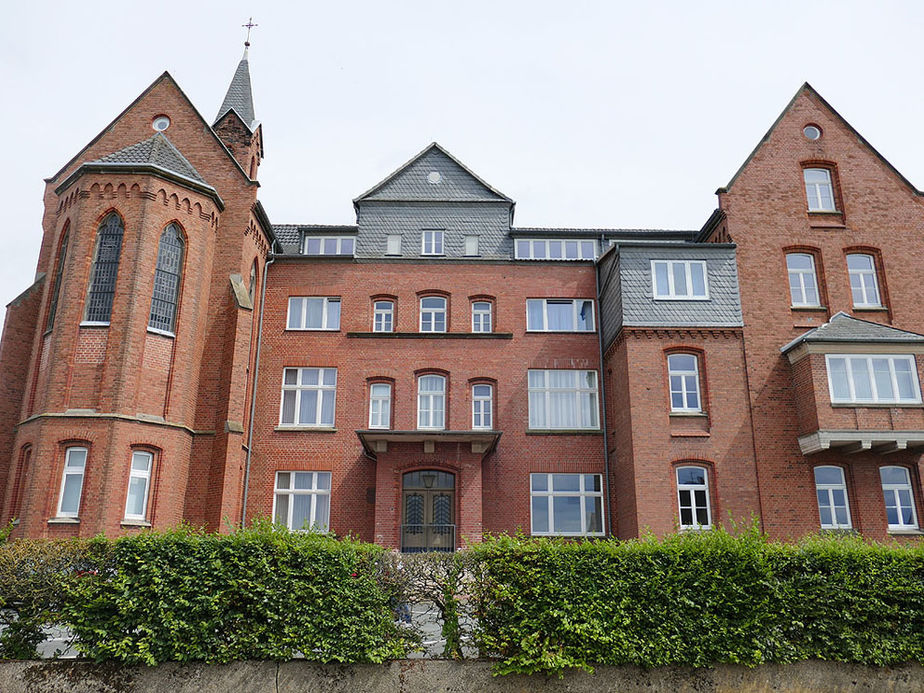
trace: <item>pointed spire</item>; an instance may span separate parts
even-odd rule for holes
[[[215,119],[213,126],[230,111],[234,110],[249,130],[253,130],[256,122],[254,109],[248,58],[250,42],[249,38],[250,28],[256,25],[249,19],[248,24],[243,26],[248,27],[248,39],[245,43],[244,53],[232,79],[223,102]]]

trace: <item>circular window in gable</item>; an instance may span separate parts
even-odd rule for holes
[[[436,171],[431,171],[426,178],[429,184],[435,185],[441,182],[442,178],[441,174]]]
[[[817,126],[812,124],[808,124],[803,129],[803,133],[806,138],[810,140],[816,140],[820,139],[822,133],[820,128]]]
[[[155,131],[161,132],[166,130],[169,126],[171,121],[167,115],[161,115],[154,118],[152,122],[152,126]]]

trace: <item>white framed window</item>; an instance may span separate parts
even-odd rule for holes
[[[422,230],[421,255],[444,255],[444,231],[440,230]]]
[[[391,420],[391,385],[387,383],[372,383],[370,389],[369,429],[389,429]]]
[[[402,234],[388,234],[386,240],[386,255],[401,255],[402,249]]]
[[[851,404],[876,403],[914,404],[921,402],[921,395],[914,355],[875,355],[827,354],[826,361],[831,402]]]
[[[595,328],[593,301],[582,299],[527,299],[527,331],[564,332],[594,332]]]
[[[418,378],[418,429],[445,429],[446,394],[446,378],[439,375],[423,375]]]
[[[472,429],[492,429],[493,425],[493,386],[489,384],[476,384],[472,386]]]
[[[65,459],[57,516],[62,517],[77,517],[79,513],[88,449],[84,447],[68,447],[65,452]]]
[[[153,464],[153,453],[137,450],[132,453],[125,512],[125,519],[146,521],[151,475]]]
[[[464,238],[464,252],[465,256],[479,256],[479,237],[476,235],[466,235]]]
[[[303,246],[302,253],[308,255],[330,255],[353,256],[355,247],[355,236],[305,236],[303,239]]]
[[[528,370],[528,391],[529,429],[599,429],[597,374],[594,370]]]
[[[379,300],[374,302],[374,311],[373,332],[394,332],[394,313],[395,305],[393,301],[387,300]]]
[[[709,300],[708,290],[707,269],[706,261],[685,260],[651,260],[652,280],[655,299],[684,300]]]
[[[820,303],[814,257],[808,253],[788,253],[786,257],[786,261],[791,297],[791,306],[796,307],[818,307]]]
[[[671,407],[671,412],[688,413],[698,413],[702,411],[702,405],[700,393],[699,373],[697,356],[686,353],[677,353],[668,355],[668,367]]]
[[[844,473],[842,467],[830,466],[819,466],[814,468],[814,475],[820,520],[821,529],[848,529],[852,527]]]
[[[287,330],[326,330],[335,331],[340,329],[341,305],[341,299],[337,297],[290,297],[288,303]]]
[[[322,472],[276,471],[273,516],[275,522],[284,526],[293,531],[316,531],[325,532],[329,530],[330,516],[331,472]]]
[[[447,304],[447,300],[445,297],[433,296],[428,296],[420,298],[420,332],[446,332]]]
[[[488,333],[492,332],[492,303],[489,301],[474,301],[472,304],[472,333]]]
[[[553,260],[568,261],[595,260],[597,256],[597,241],[592,239],[517,239],[515,243],[515,258],[530,260]]]
[[[907,468],[895,466],[880,467],[880,475],[886,510],[888,526],[889,530],[911,530],[919,528],[917,519],[910,474]]]
[[[676,473],[680,520],[680,528],[696,530],[711,528],[711,511],[708,484],[708,470],[698,466],[681,466],[676,469]]]
[[[878,308],[882,306],[877,277],[875,260],[872,255],[864,254],[848,254],[847,259],[848,272],[854,308]]]
[[[833,189],[831,171],[825,168],[806,168],[803,172],[809,211],[836,211]]]
[[[587,536],[603,536],[603,504],[602,477],[598,474],[560,474],[532,473],[530,477],[531,511],[531,535]]]
[[[284,368],[280,421],[280,426],[332,427],[334,423],[337,376],[337,368]]]

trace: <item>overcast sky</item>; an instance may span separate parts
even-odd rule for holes
[[[257,118],[263,123],[266,157],[260,171],[260,196],[273,223],[354,223],[352,200],[435,139],[497,189],[516,200],[516,225],[698,229],[715,207],[714,190],[727,182],[804,81],[808,81],[917,187],[924,187],[924,90],[921,85],[924,3],[915,1],[681,2],[556,1],[374,2],[207,2],[163,0],[117,4],[83,0],[79,2],[7,2],[0,20],[0,123],[5,134],[0,189],[5,215],[0,266],[0,305],[9,302],[33,281],[41,232],[43,178],[56,172],[162,72],[168,69],[207,119],[213,120],[242,51],[243,25],[252,13],[255,23],[250,58]]]

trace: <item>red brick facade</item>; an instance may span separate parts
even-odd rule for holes
[[[609,334],[602,324],[626,306],[610,307],[594,261],[522,260],[503,239],[510,257],[385,258],[385,234],[370,220],[358,232],[381,233],[382,255],[307,256],[282,246],[255,197],[263,131],[231,109],[210,127],[166,73],[49,181],[36,283],[9,305],[0,353],[0,500],[3,520],[17,518],[17,534],[36,537],[116,534],[186,521],[220,530],[255,517],[284,516],[289,503],[321,502],[316,495],[278,494],[287,472],[329,472],[329,529],[388,546],[402,546],[402,525],[411,525],[408,472],[433,471],[454,475],[449,514],[455,545],[479,540],[484,532],[528,532],[582,504],[583,533],[623,537],[668,533],[685,523],[678,483],[683,468],[700,470],[708,512],[697,523],[708,526],[758,519],[773,537],[793,538],[822,526],[813,469],[821,464],[843,468],[852,528],[879,539],[916,530],[888,531],[880,467],[900,466],[909,472],[917,518],[922,518],[923,405],[832,405],[826,353],[896,353],[877,343],[780,349],[840,312],[914,333],[924,330],[924,289],[914,279],[924,236],[921,196],[806,85],[728,186],[719,191],[720,209],[699,235],[682,232],[664,242],[678,251],[734,242],[739,319],[726,322],[623,321]],[[84,324],[99,225],[112,213],[125,227],[109,323]],[[169,333],[148,328],[161,235],[173,223],[184,242],[174,330]],[[595,330],[538,331],[526,328],[529,299],[593,300]],[[199,177],[153,165],[120,165],[116,154],[149,139],[157,116],[171,120],[164,134]],[[286,413],[285,377],[332,378],[333,413]],[[341,318],[331,329],[289,329],[290,297],[334,298]],[[882,308],[854,308],[846,262],[849,253],[873,257]],[[820,305],[792,307],[786,253],[799,253],[813,258]],[[532,407],[560,407],[561,398],[597,404],[587,426],[531,425]],[[133,451],[150,451],[143,520],[126,520]],[[809,212],[803,169],[829,170],[837,211]],[[441,425],[420,427],[420,378],[442,376]],[[481,194],[503,209],[506,199],[462,168],[455,195],[475,210]],[[671,354],[693,356],[696,401],[679,394],[668,365]],[[440,297],[446,301],[446,332],[422,334],[421,298]],[[564,370],[591,386],[581,395],[529,382]],[[490,426],[473,427],[473,385],[490,385]],[[370,423],[370,393],[374,384],[389,385],[388,422]],[[87,450],[77,498],[67,483],[69,449]],[[375,330],[375,300],[392,301],[394,325],[388,332]],[[576,234],[618,255],[620,231]],[[544,494],[545,473],[593,492]],[[474,301],[491,303],[491,330],[473,331]],[[325,401],[317,383],[298,387],[298,397]],[[636,280],[652,288],[654,269],[646,259]],[[810,447],[832,430],[843,437],[821,449]],[[417,206],[435,210],[425,183]],[[808,123],[821,129],[814,141],[801,132]],[[924,358],[917,356],[918,383],[924,380]],[[604,517],[590,518],[597,497]],[[392,180],[379,187],[395,195]]]

